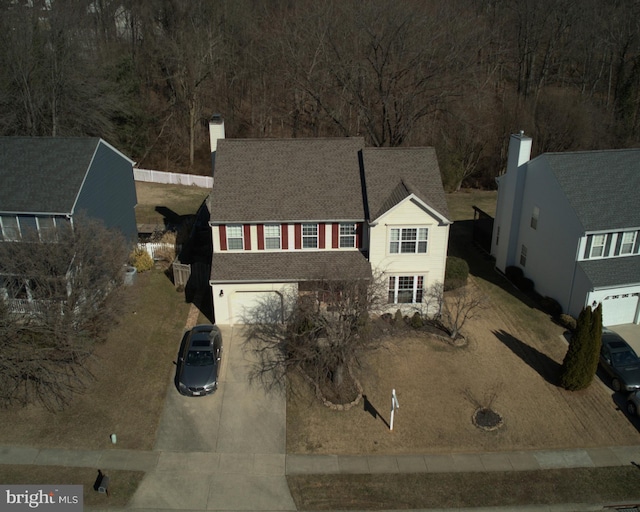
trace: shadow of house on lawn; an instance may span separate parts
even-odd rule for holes
[[[495,336],[516,355],[522,359],[525,363],[533,369],[550,384],[557,386],[561,365],[545,354],[521,341],[503,330],[492,331]]]

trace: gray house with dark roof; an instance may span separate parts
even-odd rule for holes
[[[60,223],[73,222],[73,217],[82,212],[90,217],[102,220],[107,227],[118,229],[129,239],[133,241],[138,237],[135,218],[136,194],[133,173],[133,161],[100,138],[32,137],[0,137],[0,241],[19,241],[25,230],[36,230],[43,238]]]
[[[507,266],[519,266],[534,283],[538,293],[556,299],[568,313],[577,316],[584,306],[602,303],[604,326],[640,322],[640,213],[638,198],[640,186],[640,149],[546,153],[530,160],[531,139],[521,134],[511,136],[507,172],[499,178],[499,194],[493,232],[492,249],[497,268],[504,272]]]
[[[213,240],[213,254],[210,281],[213,297],[215,321],[221,324],[242,322],[246,313],[265,298],[281,296],[288,291],[303,289],[306,282],[339,275],[368,279],[375,268],[384,272],[389,285],[389,301],[395,310],[400,306],[420,307],[424,290],[434,283],[443,281],[450,222],[435,151],[431,148],[392,149],[364,147],[364,139],[358,138],[280,139],[219,139],[215,151],[214,185],[208,201]]]

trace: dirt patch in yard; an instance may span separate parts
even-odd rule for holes
[[[287,452],[292,453],[350,454],[471,452],[540,449],[563,449],[617,445],[632,445],[640,443],[640,434],[633,420],[617,407],[612,392],[597,379],[586,391],[568,392],[556,386],[555,379],[567,347],[562,329],[539,310],[528,306],[503,287],[478,279],[474,283],[486,293],[489,307],[464,327],[470,343],[463,347],[454,347],[423,333],[412,331],[386,340],[379,349],[365,358],[358,372],[366,397],[363,405],[346,412],[334,412],[322,406],[300,381],[293,381],[296,392],[289,399],[287,417]],[[505,421],[502,427],[489,432],[478,429],[472,422],[474,412],[489,402]],[[394,431],[389,430],[391,391],[395,388],[400,406],[395,414]]]

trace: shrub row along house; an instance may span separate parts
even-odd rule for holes
[[[533,283],[537,292],[557,300],[564,311],[576,317],[584,307],[602,305],[604,326],[640,322],[640,204],[637,193],[640,188],[640,149],[546,153],[530,160],[532,140],[521,133],[510,137],[507,172],[499,178],[499,193],[491,249],[499,271],[506,272],[509,266],[519,267]]]
[[[30,137],[0,137],[0,243],[16,243],[24,240],[55,241],[59,230],[72,225],[79,214],[102,221],[107,228],[118,229],[131,243],[137,239],[135,208],[137,201],[132,169],[134,162],[100,138]],[[21,275],[6,271],[7,266],[15,269],[16,265],[0,261],[0,295],[14,311],[26,311],[38,298],[33,276]]]
[[[289,292],[304,291],[308,284],[319,280],[334,279],[370,278],[377,271],[383,272],[390,304],[420,305],[424,291],[431,285],[444,279],[450,220],[434,148],[365,148],[363,138],[273,139],[219,139],[212,135],[214,185],[208,201],[213,241],[213,254],[210,280],[216,324],[244,323],[253,308],[265,300],[278,302]]]

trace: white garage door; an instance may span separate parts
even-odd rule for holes
[[[608,296],[602,301],[603,309],[603,325],[607,326],[631,323],[635,322],[638,307],[639,293],[625,294]]]
[[[230,316],[234,324],[243,324],[270,319],[275,320],[280,320],[282,315],[282,297],[278,292],[270,291],[237,291],[232,295]]]

